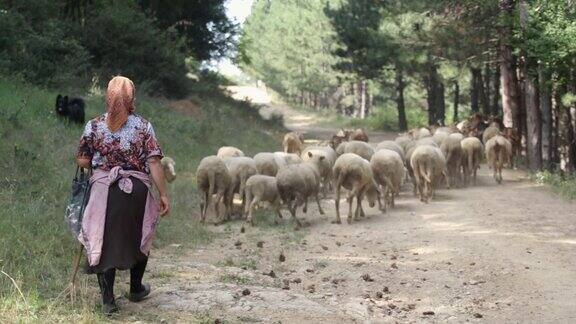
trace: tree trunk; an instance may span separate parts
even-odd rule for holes
[[[396,89],[397,93],[396,96],[396,100],[398,115],[398,125],[400,131],[407,131],[408,126],[405,109],[404,92],[405,85],[403,75],[403,71],[397,64],[396,69]]]
[[[366,81],[362,80],[359,85],[360,103],[359,109],[361,119],[365,119],[366,107]]]
[[[514,10],[514,0],[500,0],[500,7],[503,13],[503,19],[507,20],[503,27],[499,29],[500,37],[500,68],[501,92],[503,116],[503,122],[505,127],[510,128],[517,127],[519,123],[517,119],[519,107],[519,97],[518,80],[516,72],[516,64],[510,43],[510,39],[512,32],[512,22]]]
[[[368,82],[365,82],[365,94],[366,100],[365,115],[366,117],[370,116],[372,104],[372,95],[370,92],[370,87]]]
[[[442,83],[440,79],[438,79],[438,84],[439,92],[437,98],[437,106],[436,117],[436,121],[440,126],[444,126],[445,124],[445,87],[443,83]]]
[[[424,78],[424,82],[426,87],[427,93],[428,115],[428,119],[429,125],[443,124],[445,117],[445,103],[444,86],[442,83],[438,74],[437,67],[429,55],[427,67],[428,70]]]
[[[550,80],[549,73],[545,71],[543,67],[539,67],[539,71],[540,109],[542,116],[542,150],[545,169],[550,169],[552,153],[552,103],[551,88],[549,82]]]
[[[482,74],[481,70],[480,70],[478,83],[480,104],[482,108],[482,112],[485,116],[490,115],[489,92],[489,68],[487,63],[486,65],[486,73]]]
[[[460,89],[459,88],[459,84],[457,80],[454,83],[454,88],[453,93],[454,97],[453,102],[453,123],[457,123],[458,121],[458,114],[459,98],[460,92],[459,94]]]
[[[539,96],[535,78],[531,70],[535,65],[524,50],[524,61],[523,68],[525,97],[526,117],[526,125],[527,129],[526,136],[526,143],[528,163],[530,170],[534,172],[538,171],[542,169],[542,124],[539,103]],[[522,30],[525,31],[528,21],[528,5],[526,0],[520,0],[520,22]]]
[[[493,80],[492,84],[493,88],[493,93],[491,105],[492,114],[495,116],[501,115],[502,114],[500,104],[499,106],[500,96],[500,72],[498,68],[498,65],[496,65],[492,75]]]
[[[471,105],[471,109],[473,113],[478,113],[479,111],[479,85],[478,87],[479,81],[479,74],[481,73],[480,69],[476,68],[471,68],[471,82],[470,91]]]

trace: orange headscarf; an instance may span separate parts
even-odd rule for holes
[[[130,113],[134,111],[135,107],[135,88],[133,82],[128,78],[121,76],[116,76],[109,82],[107,91],[106,102],[108,115],[107,118],[107,124],[109,129],[113,132],[115,132],[123,126],[126,122]]]

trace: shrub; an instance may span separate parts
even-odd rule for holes
[[[92,56],[92,63],[96,67],[101,80],[107,80],[114,75],[122,74],[132,79],[137,83],[146,85],[148,92],[152,94],[166,94],[172,96],[183,96],[186,92],[186,69],[184,55],[181,50],[183,44],[181,39],[168,32],[162,31],[155,27],[153,20],[149,18],[136,7],[127,2],[118,2],[95,12],[87,21],[83,39],[83,43]]]
[[[78,84],[87,80],[89,66],[89,55],[76,39],[65,36],[65,25],[54,19],[48,19],[40,23],[30,23],[34,20],[14,10],[0,13],[0,57],[0,69],[5,73],[16,74],[33,83],[51,86],[60,86],[64,84]]]

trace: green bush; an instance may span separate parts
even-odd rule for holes
[[[148,93],[155,94],[166,94],[172,96],[184,96],[187,91],[187,86],[185,59],[182,51],[183,41],[179,38],[156,28],[153,20],[148,17],[136,7],[128,2],[116,2],[97,11],[87,21],[82,42],[92,56],[92,63],[95,67],[102,80],[108,80],[111,76],[121,74],[133,79],[138,84],[144,84]]]
[[[78,84],[88,79],[89,61],[89,54],[80,44],[77,40],[66,36],[66,29],[63,23],[50,18],[40,23],[31,23],[35,19],[31,19],[16,11],[0,13],[0,66],[2,72],[18,75],[35,84],[54,86]]]
[[[548,171],[543,171],[538,173],[534,176],[537,183],[550,185],[554,191],[559,193],[565,197],[572,199],[576,199],[576,175],[568,175],[560,173],[555,173]]]

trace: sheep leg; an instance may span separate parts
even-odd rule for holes
[[[319,195],[317,192],[315,195],[315,198],[318,208],[320,214],[323,215],[325,214],[322,208],[320,202]]]
[[[353,203],[353,196],[351,195],[347,197],[347,201],[349,206],[349,209],[347,219],[348,224],[350,224],[352,223],[352,219]]]
[[[219,209],[220,202],[222,199],[223,198],[221,193],[219,191],[216,196],[216,198],[214,202],[214,206],[215,214],[217,219],[220,220],[220,216]],[[223,216],[226,217],[226,215]]]
[[[246,190],[245,188],[246,178],[244,177],[243,176],[240,182],[239,194],[241,199],[242,199],[241,207],[241,211],[244,211],[246,206]]]
[[[363,217],[365,217],[365,214],[361,203],[363,199],[364,195],[364,191],[361,191],[357,196],[357,203],[355,219],[356,221],[358,218],[358,216]]]
[[[204,192],[204,199],[200,206],[201,208],[201,223],[203,224],[205,221],[205,217],[206,215],[209,198],[208,199],[209,195],[208,192]]]
[[[256,206],[260,201],[259,197],[257,196],[255,196],[249,204],[247,204],[248,209],[249,207],[249,212],[247,218],[247,222],[251,225],[253,226],[254,225],[253,220],[253,211]]]
[[[304,202],[303,212],[306,213],[307,213],[307,207],[308,199],[305,199]]]
[[[341,224],[340,211],[339,207],[340,205],[340,196],[341,190],[342,178],[341,176],[337,179],[336,184],[336,194],[335,203],[336,215],[336,219],[334,223],[339,224]]]

